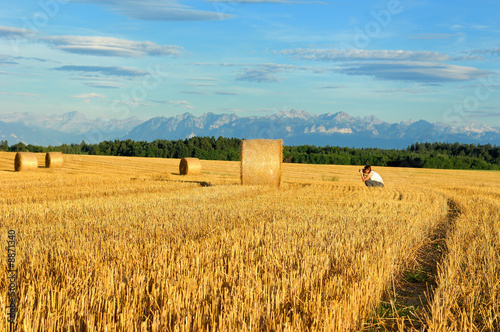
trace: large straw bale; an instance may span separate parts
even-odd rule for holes
[[[35,153],[27,152],[18,152],[15,157],[14,165],[15,169],[15,171],[28,171],[37,170],[38,168],[38,161]]]
[[[45,158],[45,166],[48,168],[59,168],[63,167],[64,161],[62,152],[47,152]]]
[[[267,185],[280,187],[282,175],[282,140],[258,139],[253,140],[243,140],[241,147],[241,185]]]
[[[179,165],[179,173],[182,175],[197,175],[201,174],[201,164],[199,159],[197,158],[182,158]]]

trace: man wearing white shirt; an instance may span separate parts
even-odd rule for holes
[[[371,170],[371,166],[365,166],[362,172],[361,177],[362,181],[364,182],[367,187],[382,187],[383,189],[384,185],[383,180],[379,174]]]

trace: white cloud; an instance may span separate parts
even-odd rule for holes
[[[113,89],[116,88],[122,88],[123,86],[122,84],[111,82],[88,82],[83,84],[90,87],[101,88]]]
[[[203,87],[212,87],[217,86],[216,84],[208,83],[188,83],[184,85],[188,86]]]
[[[330,86],[324,86],[318,87],[315,89],[342,89],[346,87],[343,85],[328,85]]]
[[[207,95],[210,93],[205,91],[191,90],[185,90],[181,91],[178,91],[185,94],[198,95]]]
[[[0,74],[3,75],[21,76],[43,76],[39,74],[32,74],[18,73],[12,72],[0,71]]]
[[[240,93],[228,91],[215,91],[214,94],[223,95],[240,95]]]
[[[148,106],[150,105],[138,99],[129,99],[127,100],[114,100],[113,103],[117,105],[123,105],[129,107],[134,108],[138,106],[145,107],[143,106]]]
[[[413,34],[408,34],[407,37],[409,39],[450,39],[454,37],[458,37],[459,35],[460,34],[440,33],[417,33]]]
[[[47,36],[37,38],[36,34],[29,30],[0,26],[0,38],[24,38],[30,42],[39,42],[44,43],[55,49],[67,52],[86,55],[109,56],[127,57],[136,58],[144,56],[178,56],[182,54],[182,47],[174,45],[159,45],[149,41],[135,41],[111,37],[95,36]],[[44,59],[34,58],[24,58],[20,57],[19,59],[28,59],[41,61],[45,61]]]
[[[198,10],[186,5],[181,4],[176,0],[90,0],[70,0],[76,2],[90,3],[104,6],[120,14],[128,16],[132,18],[142,20],[165,21],[204,21],[225,20],[233,18],[236,16],[220,11],[214,11]]]
[[[374,90],[374,92],[383,93],[413,93],[426,93],[431,91],[427,89],[408,89],[404,88],[406,89],[388,89]]]
[[[479,110],[475,111],[467,111],[465,112],[470,114],[467,116],[474,118],[500,118],[500,113],[499,111],[483,110]]]
[[[288,65],[269,63],[263,64],[254,64],[255,68],[246,68],[244,72],[237,76],[237,80],[263,83],[264,82],[279,82],[283,80],[274,75],[285,71],[298,70],[310,70],[310,67],[300,67],[292,65]],[[238,64],[232,66],[242,66],[244,65],[239,64]],[[225,64],[221,64],[225,66],[230,66]]]
[[[130,67],[101,66],[84,66],[69,65],[65,66],[54,68],[55,70],[66,71],[84,72],[91,73],[96,73],[102,75],[109,76],[128,77],[132,77],[143,76],[148,75],[148,72],[136,68]]]
[[[431,82],[463,81],[470,80],[485,76],[491,73],[472,67],[467,67],[442,63],[410,61],[403,62],[386,62],[354,63],[345,64],[335,68],[334,72],[350,75],[363,75],[372,76],[377,79],[386,80],[424,82],[424,83]]]
[[[152,102],[162,104],[170,104],[176,106],[183,106],[186,108],[190,109],[194,109],[194,106],[193,108],[192,104],[185,100],[173,100],[165,101],[149,100]]]
[[[110,56],[131,57],[135,58],[148,55],[151,56],[176,56],[181,54],[182,47],[171,45],[160,45],[147,41],[140,42],[109,37],[70,36],[53,36],[40,39],[52,47],[66,52],[90,55]]]
[[[9,92],[4,91],[0,91],[0,95],[20,96],[23,97],[31,97],[40,96],[39,94],[27,93]]]
[[[473,50],[472,53],[473,54],[489,55],[494,56],[499,56],[500,54],[500,48],[492,48],[494,49],[489,49]]]
[[[24,38],[32,38],[37,34],[33,31],[25,29],[17,28],[12,27],[0,26],[0,37],[7,38],[17,39]]]
[[[246,69],[245,72],[237,76],[237,80],[243,81],[258,82],[260,83],[265,82],[279,82],[282,80],[273,75],[273,74],[279,71],[278,69],[268,68],[258,68],[254,69]]]
[[[91,100],[98,99],[106,99],[106,96],[96,93],[81,93],[83,94],[79,94],[70,96],[72,98],[84,99],[84,103],[85,102],[89,103],[93,101]]]
[[[290,55],[305,60],[330,61],[341,61],[364,60],[401,60],[424,61],[445,61],[456,60],[473,59],[476,57],[452,57],[448,55],[437,52],[421,51],[386,50],[341,49],[299,49],[286,49],[281,51],[281,54]]]

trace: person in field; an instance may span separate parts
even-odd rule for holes
[[[377,173],[371,170],[371,166],[365,166],[362,171],[361,176],[362,181],[364,182],[367,187],[384,187],[384,184],[382,179],[380,175]]]

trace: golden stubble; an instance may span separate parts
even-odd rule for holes
[[[188,178],[179,175],[179,159],[133,158],[65,155],[64,169],[39,168],[37,172],[15,173],[12,169],[14,153],[0,153],[0,233],[6,239],[8,229],[15,230],[18,238],[16,264],[18,270],[17,291],[19,299],[18,331],[103,330],[157,331],[310,330],[345,331],[371,330],[381,298],[393,291],[402,273],[413,265],[420,249],[437,227],[455,213],[446,239],[447,253],[440,266],[436,291],[425,323],[431,331],[495,330],[499,323],[499,220],[500,178],[496,172],[453,171],[377,168],[387,187],[367,189],[360,180],[357,166],[283,164],[282,189],[257,186],[240,186],[240,162],[201,161],[202,173]],[[2,257],[3,268],[0,278],[0,306],[8,307],[6,252]],[[0,329],[7,329],[7,319],[0,319]]]

